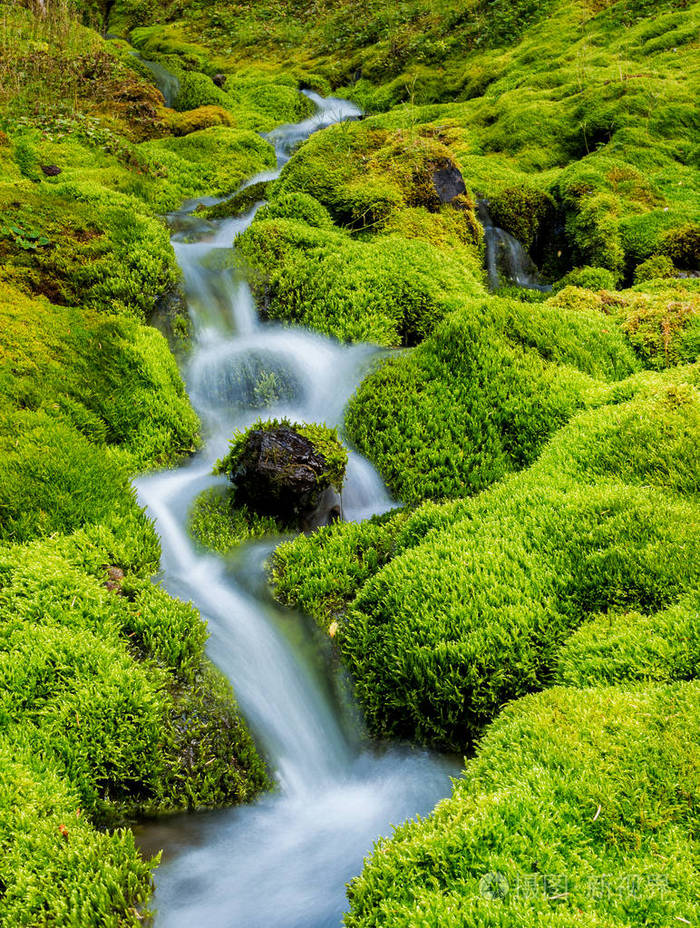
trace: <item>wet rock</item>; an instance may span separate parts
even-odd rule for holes
[[[311,532],[326,525],[342,520],[342,500],[340,495],[334,487],[330,486],[323,491],[314,510],[304,515],[301,521],[301,529],[305,532]]]
[[[40,165],[42,172],[48,177],[53,177],[57,176],[62,173],[62,169],[56,165]]]
[[[256,514],[274,517],[286,524],[310,531],[340,516],[341,510],[340,492],[344,477],[347,454],[334,432],[322,426],[303,426],[286,422],[271,421],[254,426],[233,443],[229,455],[218,463],[217,470],[228,475],[235,489],[235,506],[245,506]]]
[[[217,73],[212,79],[214,84],[218,87],[223,89],[226,81],[227,76],[221,73]]]
[[[456,198],[467,194],[467,189],[462,174],[455,164],[445,161],[434,166],[432,177],[434,186],[441,203],[450,203]]]

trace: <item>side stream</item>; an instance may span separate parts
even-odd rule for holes
[[[171,594],[193,601],[209,623],[209,654],[231,681],[241,707],[276,776],[279,788],[253,805],[195,816],[180,816],[140,828],[140,841],[149,851],[164,848],[164,860],[156,875],[157,925],[173,928],[316,928],[339,925],[345,906],[345,883],[359,872],[375,838],[409,817],[428,812],[449,790],[454,763],[422,751],[372,746],[334,700],[323,661],[303,619],[275,608],[266,589],[263,564],[271,545],[246,545],[232,563],[197,550],[186,533],[187,513],[198,493],[221,480],[210,475],[214,461],[224,453],[232,433],[263,415],[342,425],[343,410],[377,349],[366,345],[345,346],[303,329],[260,323],[247,282],[224,259],[236,237],[250,225],[258,206],[242,218],[210,222],[197,217],[192,202],[171,217],[172,240],[182,272],[195,335],[193,349],[183,372],[190,396],[202,420],[206,442],[203,451],[181,468],[136,480],[138,497],[156,523],[163,550],[161,581]],[[316,115],[298,125],[279,128],[268,136],[277,153],[277,171],[251,178],[247,185],[277,176],[296,144],[316,130],[359,114],[354,104],[309,94],[318,107]],[[378,475],[367,461],[351,453],[343,499],[345,518],[360,520],[393,506]],[[292,400],[263,410],[251,407],[249,386],[262,373],[272,372],[292,386]]]

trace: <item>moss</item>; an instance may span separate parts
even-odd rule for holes
[[[106,925],[138,925],[147,911],[147,901],[152,889],[152,871],[158,860],[145,861],[137,850],[132,833],[121,828],[110,832],[96,830],[81,810],[82,800],[77,790],[66,781],[55,761],[41,756],[25,741],[3,735],[1,746],[3,775],[0,796],[0,817],[4,838],[4,851],[0,865],[0,879],[3,885],[2,916],[8,924],[42,926],[71,922],[87,925],[100,920]]]
[[[558,291],[563,288],[572,287],[593,291],[606,290],[615,290],[617,281],[616,275],[603,267],[587,267],[575,268],[566,274],[553,288]]]
[[[264,180],[245,187],[230,197],[212,206],[198,208],[196,212],[208,219],[222,219],[245,214],[257,203],[265,199],[269,183]]]
[[[700,225],[690,222],[679,228],[667,232],[663,240],[663,248],[668,257],[678,266],[685,269],[695,271],[700,270]]]
[[[453,248],[444,250],[427,242],[394,234],[367,241],[355,241],[336,229],[308,225],[289,219],[270,219],[264,209],[239,241],[240,252],[248,263],[258,300],[268,318],[294,321],[346,341],[368,341],[387,346],[413,345],[422,340],[444,316],[461,303],[465,296],[481,293],[480,268],[474,251],[458,242]],[[277,201],[273,199],[269,210],[274,216]],[[297,249],[304,249],[304,259],[299,259]]]
[[[680,603],[654,615],[645,615],[637,613],[615,613],[598,616],[585,624],[571,636],[562,648],[557,661],[556,679],[559,684],[580,687],[623,684],[637,682],[669,682],[695,679],[700,658],[699,606],[697,593],[684,598]]]
[[[405,503],[474,493],[535,460],[547,438],[581,407],[596,400],[606,379],[620,379],[639,367],[623,337],[596,308],[564,308],[487,298],[449,317],[422,345],[409,355],[388,360],[365,380],[349,406],[346,425],[352,439],[376,464],[394,494]]]
[[[659,923],[694,917],[697,901],[691,888],[696,877],[695,847],[697,768],[698,685],[617,687],[583,690],[559,688],[508,705],[454,785],[453,792],[430,816],[401,825],[391,837],[381,839],[349,890],[350,910],[344,921],[348,928],[392,928],[424,921],[449,928],[465,925],[533,926],[545,924],[566,928],[582,923],[608,928],[618,924]]]
[[[700,299],[694,290],[679,285],[675,287],[665,282],[664,288],[656,293],[647,294],[630,292],[629,298],[617,309],[616,315],[634,347],[646,365],[658,369],[678,363],[693,361],[698,357],[700,350],[700,325],[698,314],[700,310]]]
[[[233,116],[219,105],[209,104],[196,107],[183,112],[164,110],[163,115],[164,125],[170,133],[176,136],[182,136],[214,126],[231,126],[235,123]]]
[[[230,554],[238,545],[249,540],[283,534],[288,528],[274,518],[261,516],[249,510],[247,506],[235,507],[235,493],[228,489],[216,487],[203,492],[195,501],[189,516],[189,531],[193,538],[204,547],[222,555]]]
[[[166,138],[143,143],[141,149],[149,164],[154,165],[175,189],[180,200],[205,194],[212,195],[228,194],[237,189],[244,180],[251,175],[274,166],[275,160],[273,148],[255,132],[238,130],[227,126],[214,126],[194,132],[180,138]]]
[[[331,229],[333,225],[330,215],[325,207],[318,200],[306,193],[295,192],[275,197],[274,201],[262,208],[259,219],[287,219],[294,220],[314,228],[325,229]]]
[[[634,282],[638,284],[646,281],[655,279],[675,276],[675,269],[671,259],[664,255],[653,256],[637,266],[634,276]]]
[[[283,603],[300,609],[315,619],[326,631],[341,619],[357,590],[393,556],[395,539],[409,511],[397,515],[373,517],[365,522],[344,524],[340,527],[326,526],[313,535],[296,537],[293,541],[284,543],[275,550],[271,564],[271,575],[276,598]]]
[[[60,181],[47,190],[18,189],[10,185],[0,186],[0,204],[4,213],[0,225],[0,259],[23,287],[34,294],[46,296],[55,303],[82,305],[105,312],[114,312],[145,318],[149,315],[157,298],[175,283],[177,274],[167,231],[162,222],[148,215],[141,205],[131,197],[110,192],[96,185],[68,185]]]
[[[682,601],[696,583],[691,525],[695,519],[700,463],[695,446],[698,427],[697,370],[688,367],[668,375],[635,376],[610,392],[612,403],[580,414],[559,430],[531,468],[470,500],[424,507],[411,516],[399,515],[382,525],[357,528],[339,525],[281,548],[273,564],[275,590],[286,603],[302,605],[324,625],[341,623],[336,636],[372,729],[379,735],[425,740],[461,750],[495,715],[506,700],[550,684],[559,655],[574,634],[601,613],[639,612],[650,617]],[[686,653],[682,625],[667,653]]]
[[[504,189],[489,199],[489,207],[494,223],[521,241],[526,249],[530,250],[539,236],[550,228],[554,220],[555,212],[555,205],[551,196],[545,192],[523,186]]]
[[[190,71],[179,74],[180,90],[174,102],[175,109],[181,112],[189,111],[203,107],[219,107],[225,110],[232,102],[226,92],[214,84],[213,80],[205,74]]]

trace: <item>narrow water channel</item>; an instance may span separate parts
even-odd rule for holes
[[[344,407],[378,349],[365,345],[345,346],[303,329],[266,324],[258,320],[250,289],[229,259],[232,244],[251,222],[256,209],[241,218],[212,222],[199,219],[190,203],[171,218],[173,245],[181,268],[194,329],[194,345],[182,372],[192,401],[202,420],[206,447],[182,468],[141,478],[136,483],[139,499],[154,520],[163,547],[161,582],[174,595],[194,602],[209,623],[209,655],[233,683],[239,703],[278,781],[276,790],[252,805],[202,815],[180,816],[140,827],[139,838],[146,850],[164,849],[163,863],[156,874],[157,927],[180,928],[321,928],[340,925],[345,905],[345,883],[359,872],[374,840],[407,818],[428,812],[449,790],[455,764],[435,755],[403,748],[374,748],[363,736],[356,717],[331,682],[318,637],[301,618],[274,607],[264,580],[264,562],[272,545],[248,544],[230,561],[199,551],[186,534],[187,513],[196,495],[221,480],[210,475],[213,463],[225,450],[232,433],[264,415],[341,425]],[[369,462],[352,453],[342,500],[346,519],[362,519],[389,509],[393,503]],[[268,136],[277,151],[278,170],[249,180],[275,178],[295,146],[313,131],[359,114],[351,103],[309,94],[318,107],[316,115],[300,124],[277,129]],[[284,402],[260,410],[250,387],[264,373],[284,384]]]

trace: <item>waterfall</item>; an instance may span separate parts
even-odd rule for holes
[[[478,217],[484,229],[485,253],[489,282],[492,289],[496,289],[504,283],[511,283],[525,288],[543,291],[550,291],[551,287],[540,282],[537,268],[521,242],[504,230],[494,224],[488,208],[488,200],[481,199],[478,203]]]

